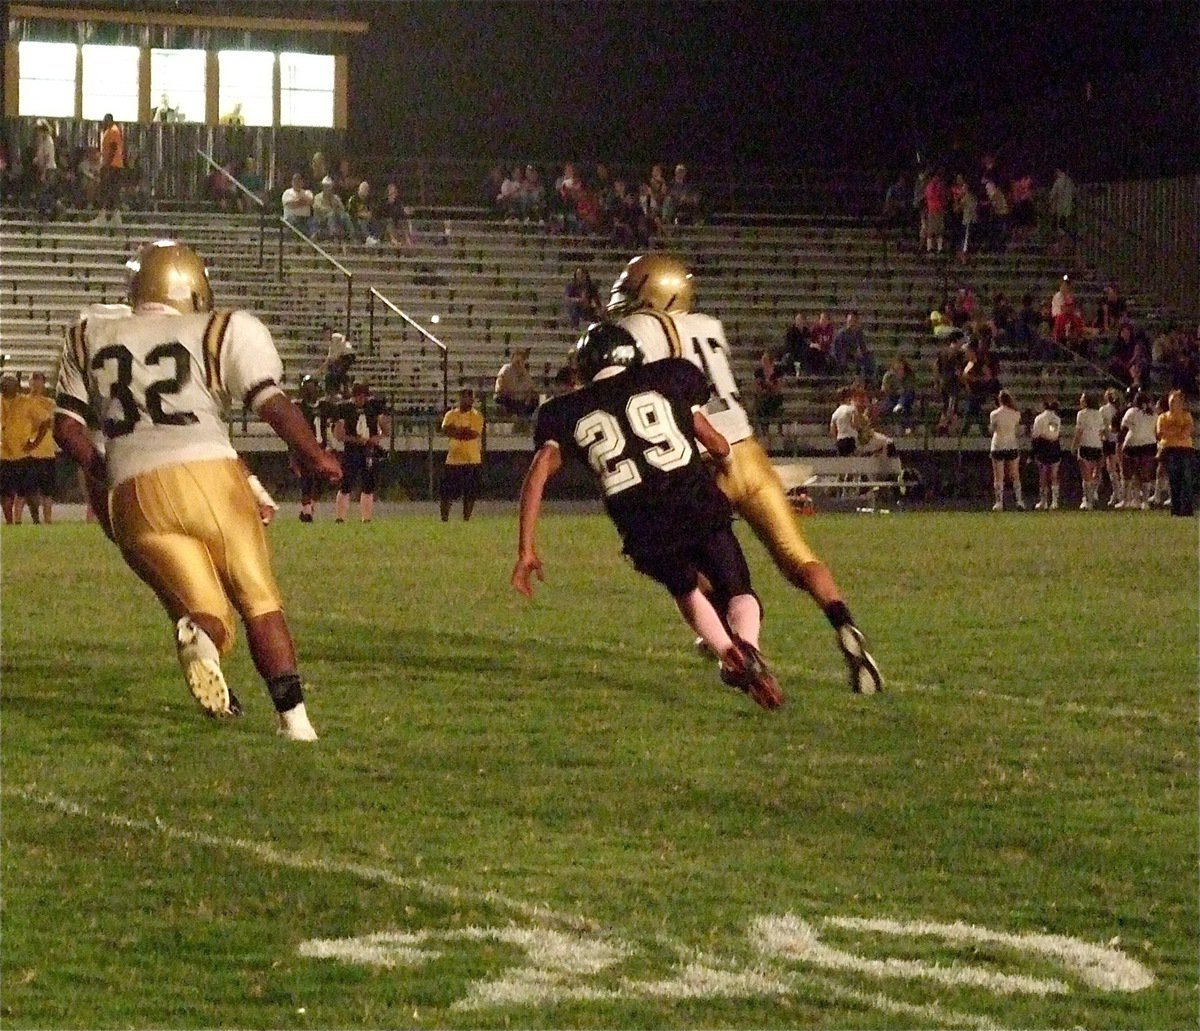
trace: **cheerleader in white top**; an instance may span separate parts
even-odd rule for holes
[[[1101,471],[1107,472],[1111,490],[1109,501],[1110,506],[1117,506],[1122,500],[1124,489],[1120,458],[1117,453],[1118,429],[1119,422],[1124,410],[1118,391],[1112,387],[1104,392],[1104,402],[1099,409],[1103,424],[1102,447],[1103,462]],[[1100,482],[1097,478],[1097,488]]]
[[[1045,399],[1042,404],[1042,410],[1034,419],[1031,429],[1031,451],[1039,472],[1039,500],[1034,506],[1036,510],[1058,509],[1060,488],[1059,472],[1061,457],[1061,420],[1056,399]]]
[[[1017,508],[1025,510],[1019,472],[1019,448],[1018,435],[1020,428],[1021,416],[1015,405],[1011,394],[1006,390],[1001,390],[998,395],[998,407],[990,413],[989,424],[992,433],[990,454],[992,462],[995,500],[993,511],[1002,511],[1004,507],[1004,490],[1006,477],[1011,482]]]
[[[1075,428],[1071,446],[1076,457],[1082,483],[1082,498],[1079,508],[1084,511],[1099,507],[1098,489],[1101,463],[1103,459],[1103,445],[1105,433],[1105,423],[1094,394],[1085,391],[1080,398],[1080,408],[1076,416]]]
[[[1124,474],[1125,490],[1123,502],[1113,507],[1129,509],[1146,509],[1150,507],[1145,488],[1152,484],[1155,476],[1155,462],[1157,447],[1156,420],[1152,399],[1148,393],[1139,390],[1134,405],[1125,412],[1120,423],[1121,441],[1119,446]]]

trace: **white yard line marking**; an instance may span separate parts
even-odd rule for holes
[[[470,891],[364,864],[297,855],[262,842],[171,827],[160,819],[137,818],[93,808],[35,787],[4,786],[1,793],[73,817],[88,819],[116,827],[221,850],[238,852],[268,865],[323,874],[347,876],[425,894],[436,899],[489,904],[509,910],[538,924],[554,923],[593,937],[580,944],[577,937],[549,939],[550,931],[478,929],[478,935],[502,936],[507,933],[534,955],[539,947],[549,968],[516,968],[497,979],[474,982],[456,1009],[577,999],[618,1000],[632,997],[681,999],[719,996],[776,995],[789,990],[816,990],[839,1000],[914,1019],[915,1024],[993,1030],[997,1025],[986,1017],[944,1009],[936,1004],[910,1004],[879,993],[861,992],[821,977],[789,971],[770,975],[754,970],[721,970],[699,958],[693,963],[679,965],[673,978],[652,982],[624,981],[620,990],[598,988],[569,982],[575,966],[592,970],[630,947],[602,931],[594,920],[518,900],[494,891]],[[429,938],[429,933],[386,932],[361,939],[323,940],[306,943],[313,956],[329,956],[385,965],[417,965],[436,956],[436,952],[418,946]],[[661,938],[683,957],[688,951],[682,944]]]

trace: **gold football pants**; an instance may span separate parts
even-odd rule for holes
[[[819,560],[806,542],[778,475],[771,464],[769,456],[755,438],[751,437],[733,444],[729,459],[724,463],[717,463],[715,481],[734,508],[751,526],[771,555],[775,564],[791,583],[806,589],[806,576],[800,567]]]
[[[219,620],[227,632],[220,651],[229,652],[235,637],[235,611],[247,620],[283,609],[281,597],[271,568],[265,533],[245,475],[236,459],[217,459],[175,465],[146,472],[122,483],[110,493],[109,506],[115,539],[131,569],[153,589],[174,621],[186,614],[207,614]]]

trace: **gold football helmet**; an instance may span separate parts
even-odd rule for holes
[[[135,308],[144,303],[156,303],[168,305],[182,314],[211,311],[213,306],[213,296],[204,262],[189,246],[174,240],[160,239],[144,246],[138,254],[126,263],[130,276],[128,288],[128,301]]]
[[[613,285],[607,311],[618,316],[640,309],[648,308],[669,313],[682,313],[690,310],[694,297],[692,275],[680,261],[666,254],[654,253],[637,256],[630,260]]]

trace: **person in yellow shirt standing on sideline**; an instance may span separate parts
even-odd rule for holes
[[[463,501],[463,520],[469,520],[479,493],[482,458],[482,439],[485,417],[474,407],[475,395],[472,389],[464,388],[460,391],[458,405],[447,412],[440,428],[450,438],[450,442],[440,489],[440,503],[441,521],[448,522],[452,503],[461,497]]]
[[[0,499],[6,524],[20,523],[23,504],[28,491],[28,453],[25,446],[35,430],[29,396],[21,393],[18,376],[7,372],[0,380]]]
[[[56,460],[57,448],[53,435],[54,399],[47,394],[45,373],[35,371],[30,378],[30,389],[26,399],[32,431],[22,445],[25,456],[26,470],[25,495],[33,522],[51,524],[53,503],[56,490]]]
[[[1168,396],[1168,409],[1156,418],[1156,433],[1159,444],[1159,456],[1165,465],[1170,485],[1172,516],[1190,517],[1194,515],[1194,420],[1187,407],[1185,398],[1181,390],[1172,390]]]

